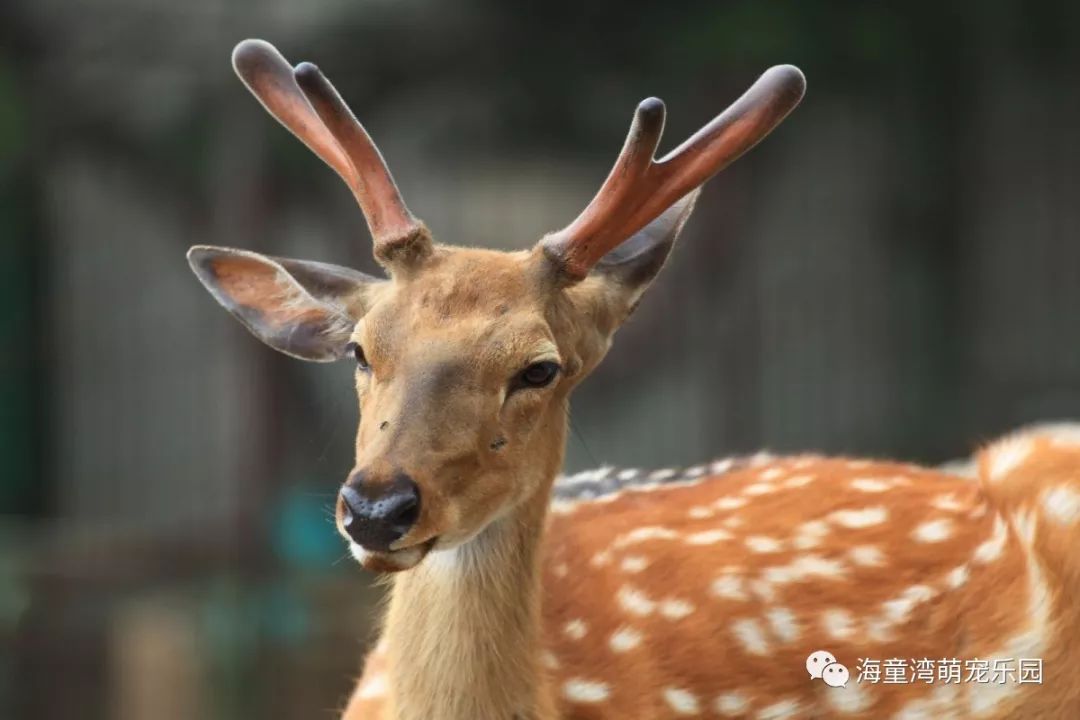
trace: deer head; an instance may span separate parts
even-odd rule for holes
[[[192,268],[211,294],[255,335],[278,350],[301,359],[324,362],[350,357],[356,362],[355,383],[361,409],[354,464],[337,502],[337,524],[363,566],[380,571],[404,570],[417,564],[432,548],[450,548],[466,542],[549,486],[562,461],[568,395],[605,355],[614,334],[659,271],[697,198],[700,185],[768,134],[800,101],[806,82],[796,67],[778,66],[767,71],[737,102],[671,153],[655,161],[665,115],[663,103],[650,97],[639,105],[622,152],[595,198],[572,224],[543,238],[531,250],[500,252],[435,244],[427,228],[409,212],[375,144],[319,69],[307,62],[292,68],[269,43],[251,40],[239,43],[232,57],[237,73],[266,109],[345,179],[365,215],[374,240],[374,255],[389,277],[379,279],[336,265],[271,257],[241,250],[196,245],[187,255]]]

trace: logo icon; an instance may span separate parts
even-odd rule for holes
[[[845,687],[849,680],[850,674],[847,667],[837,662],[833,654],[824,650],[819,650],[812,653],[807,657],[805,665],[811,679],[822,679],[825,684],[831,687]]]

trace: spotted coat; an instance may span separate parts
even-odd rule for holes
[[[1080,438],[1066,434],[1018,435],[990,446],[974,458],[974,478],[893,462],[761,455],[678,470],[644,471],[606,468],[561,479],[556,486],[546,536],[542,603],[544,643],[542,658],[561,717],[581,720],[738,717],[751,718],[1080,718],[1080,649],[1076,642],[1080,629],[1080,468]],[[1014,674],[1003,682],[946,682],[938,677],[902,683],[858,681],[860,661],[896,659],[906,663],[1024,658],[1041,660],[1041,683],[1021,682]],[[384,655],[375,649],[345,719],[378,718],[385,689]],[[851,672],[847,686],[831,687],[807,674],[808,656],[825,649]]]

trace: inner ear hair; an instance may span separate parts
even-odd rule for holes
[[[673,204],[657,218],[601,258],[594,271],[618,281],[628,287],[642,291],[655,277],[663,267],[678,236],[694,208],[700,192],[698,187]]]
[[[304,360],[327,362],[342,358],[358,316],[355,305],[370,277],[336,265],[294,260],[281,260],[248,251],[197,245],[188,252],[188,259],[193,271],[218,302],[259,339],[283,353]]]

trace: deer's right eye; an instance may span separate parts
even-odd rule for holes
[[[553,381],[560,369],[558,363],[550,361],[544,361],[531,364],[520,373],[515,380],[513,389],[528,388],[540,388],[545,387]]]
[[[351,342],[347,345],[347,350],[353,355],[360,370],[366,372],[370,370],[370,367],[362,347],[359,343]]]

